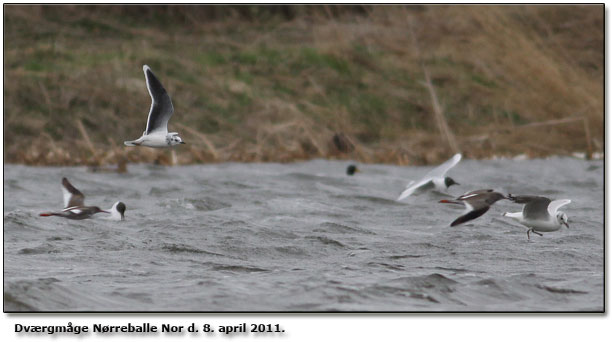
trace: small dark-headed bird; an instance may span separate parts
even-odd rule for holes
[[[346,170],[346,174],[350,176],[354,175],[356,172],[360,172],[356,165],[351,164],[351,165],[348,166]]]
[[[123,202],[117,202],[113,204],[113,206],[109,210],[111,215],[106,215],[102,217],[109,220],[121,221],[125,221],[125,216],[126,206]]]

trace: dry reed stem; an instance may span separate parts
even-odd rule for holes
[[[408,17],[409,29],[410,34],[417,56],[425,77],[425,86],[428,90],[430,95],[435,118],[440,132],[446,139],[450,147],[455,154],[460,152],[455,138],[448,125],[431,80],[429,72],[424,63],[418,41],[414,31],[414,21],[412,17],[406,14],[406,10],[404,8],[404,15]]]
[[[196,160],[202,163],[206,161],[206,160],[200,151],[197,150],[194,146],[190,146],[189,149],[190,152],[192,156],[195,156]]]
[[[591,140],[592,140],[590,131],[588,123],[588,118],[585,116],[575,116],[559,119],[549,120],[531,123],[512,127],[517,129],[524,128],[529,128],[547,126],[552,126],[581,121],[583,122],[583,126],[587,148],[586,155],[586,159],[591,159],[593,153]],[[534,147],[535,145],[526,144],[531,147]],[[504,128],[499,128],[498,130],[504,130]]]
[[[583,120],[585,118],[581,116],[579,117],[571,117],[560,119],[547,120],[545,121],[535,122],[518,126],[515,127],[517,128],[526,128],[533,127],[546,126],[557,125],[571,122]]]
[[[171,165],[173,166],[177,165],[177,159],[178,161],[176,152],[173,148],[170,152],[171,156]]]
[[[176,123],[176,125],[194,135],[200,138],[204,143],[212,155],[214,159],[214,160],[218,160],[219,156],[217,151],[213,144],[211,142],[206,136],[206,135],[181,123]]]
[[[52,102],[46,87],[39,81],[38,84],[44,97],[48,112],[50,115],[52,112],[52,108],[51,110],[52,104]]]
[[[454,153],[459,153],[460,151],[457,145],[457,142],[452,132],[449,127],[441,107],[439,103],[438,98],[430,78],[427,68],[424,65],[422,66],[425,77],[425,85],[428,90],[431,97],[432,105],[437,124],[441,134],[445,137],[450,147]]]
[[[58,150],[57,146],[54,141],[52,137],[47,133],[46,132],[42,132],[41,134],[48,139],[51,145],[51,149],[54,151],[56,151]]]
[[[77,126],[86,143],[96,162],[99,163],[99,161],[96,150],[93,145],[87,132],[83,124],[81,119],[77,119]]]
[[[593,151],[591,141],[591,137],[587,116],[583,117],[583,120],[585,135],[587,142],[587,148],[586,159],[589,160],[592,158]]]

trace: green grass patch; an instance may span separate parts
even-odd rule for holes
[[[251,72],[238,68],[234,70],[234,76],[236,79],[241,81],[249,85],[252,85],[254,80],[254,76]]]
[[[40,134],[36,130],[26,124],[20,123],[11,123],[7,129],[13,134],[19,135],[30,136],[34,136]]]
[[[471,76],[471,80],[476,83],[480,85],[484,86],[488,88],[493,88],[497,87],[496,83],[492,80],[490,80],[483,76],[478,74],[472,74]]]
[[[276,80],[275,80],[272,86],[274,93],[278,94],[282,94],[292,96],[296,96],[297,92],[293,89],[290,88],[286,86],[282,83]]]
[[[349,75],[351,72],[348,61],[330,54],[323,54],[319,53],[316,49],[312,48],[303,48],[301,51],[301,63],[298,64],[304,68],[310,66],[330,68],[331,69],[342,75]]]
[[[63,140],[64,136],[63,132],[61,130],[60,132],[60,127],[63,128],[63,126],[58,126],[55,121],[52,121],[48,122],[44,125],[43,130],[48,134],[55,140]]]
[[[527,124],[529,121],[525,119],[516,112],[514,111],[510,111],[502,110],[502,115],[506,116],[513,124],[518,125]]]
[[[231,61],[242,65],[255,65],[258,61],[258,56],[255,52],[247,51],[241,51],[232,55],[230,58]]]
[[[131,38],[131,33],[127,31],[123,30],[119,30],[111,26],[104,23],[93,20],[89,18],[82,18],[78,20],[71,23],[74,27],[84,30],[89,36],[95,35],[108,36],[112,36],[119,37],[125,39]]]
[[[226,64],[227,60],[225,56],[219,52],[213,51],[207,51],[205,52],[198,52],[194,58],[197,62],[206,66],[214,67]]]
[[[366,129],[360,134],[360,138],[365,142],[372,142],[380,139],[382,130],[388,120],[387,105],[385,101],[376,94],[366,93],[356,97],[352,103],[352,107],[349,108],[352,120]]]
[[[257,52],[261,58],[263,62],[267,64],[272,66],[276,66],[281,63],[283,62],[283,54],[281,51],[273,49],[268,48],[264,46],[258,49]]]

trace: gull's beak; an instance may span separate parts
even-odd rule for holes
[[[181,141],[180,144],[187,144],[185,142]]]
[[[355,171],[355,173],[361,172],[362,171],[358,168],[356,168]]]
[[[105,213],[111,213],[109,211],[101,210],[99,211]]]
[[[568,223],[564,222],[563,223],[569,230],[569,226]]]

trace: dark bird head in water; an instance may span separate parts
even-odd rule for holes
[[[451,186],[452,185],[460,185],[459,183],[455,182],[452,178],[448,177],[445,177],[444,180],[445,184],[447,188]]]
[[[346,170],[347,175],[353,175],[357,172],[361,172],[360,171],[357,167],[358,166],[353,165],[349,165]]]
[[[125,218],[124,219],[124,214],[126,210],[126,206],[123,202],[119,202],[116,207],[116,210],[120,213],[121,217],[122,222]]]

